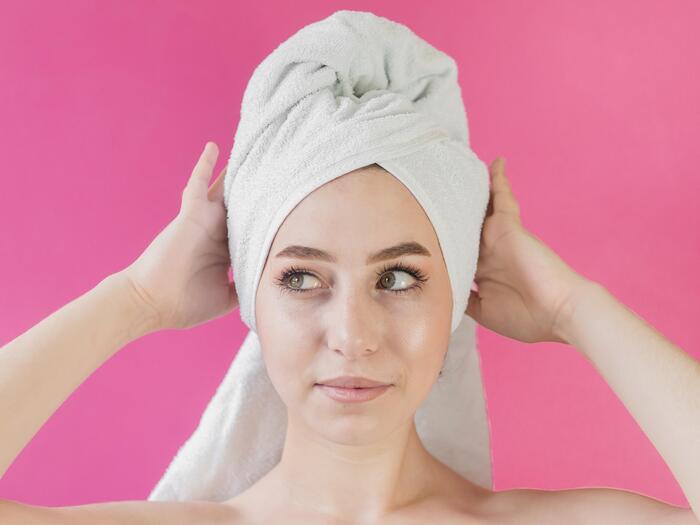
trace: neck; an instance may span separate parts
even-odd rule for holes
[[[441,464],[425,449],[417,433],[414,421],[368,443],[351,443],[352,432],[346,433],[346,443],[331,441],[309,427],[299,418],[289,417],[288,421],[285,443],[281,460],[270,473],[278,488],[275,492],[285,498],[285,503],[306,512],[310,511],[350,521],[371,521],[403,507],[429,497],[438,485],[438,478]]]

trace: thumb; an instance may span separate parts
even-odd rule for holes
[[[225,175],[227,170],[227,165],[221,171],[215,180],[212,184],[208,189],[207,194],[209,201],[221,201],[223,196],[224,186],[223,184]]]

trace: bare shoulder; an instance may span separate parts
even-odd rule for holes
[[[240,522],[239,515],[233,507],[219,503],[201,501],[179,502],[144,501],[121,501],[97,503],[75,506],[58,507],[36,506],[13,501],[3,500],[0,504],[0,524],[5,525],[138,525],[160,525],[164,523],[171,525],[232,525]]]
[[[700,525],[700,521],[696,518],[691,509],[674,506],[657,499],[624,489],[606,488],[578,488],[561,490],[518,489],[494,493],[493,501],[498,501],[498,507],[509,516],[517,517],[518,523],[568,523],[574,525],[617,525],[623,523],[633,523],[637,525],[653,524],[676,525]]]

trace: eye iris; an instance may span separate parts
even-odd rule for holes
[[[422,278],[419,270],[408,268],[398,266],[390,268],[384,268],[377,273],[380,277],[380,282],[390,291],[397,293],[403,293],[416,288],[420,288],[420,284],[415,286],[398,290],[391,289],[398,280],[394,276],[395,272],[408,274],[422,283],[427,279]],[[300,287],[306,275],[313,276],[305,270],[292,267],[287,271],[283,275],[279,280],[280,286],[285,289],[303,292],[308,291]]]
[[[382,280],[383,284],[387,284],[387,280],[388,282],[388,287],[391,288],[395,281],[395,279],[393,276],[393,272],[387,272],[382,278]],[[388,280],[387,278],[388,275]]]
[[[301,277],[297,274],[295,274],[290,277],[289,281],[292,287],[296,287],[301,281]]]

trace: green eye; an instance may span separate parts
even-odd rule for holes
[[[400,263],[396,263],[391,265],[387,265],[377,272],[381,289],[397,294],[405,293],[414,290],[421,289],[423,284],[427,281],[427,277],[418,268],[408,265]],[[300,268],[293,266],[283,271],[281,276],[276,279],[277,283],[284,292],[305,293],[315,288],[304,289],[300,288],[304,276],[316,277],[311,271],[305,268]],[[415,279],[416,283],[411,286],[396,290],[389,289],[398,280],[392,276],[392,272],[406,273],[410,275]]]

